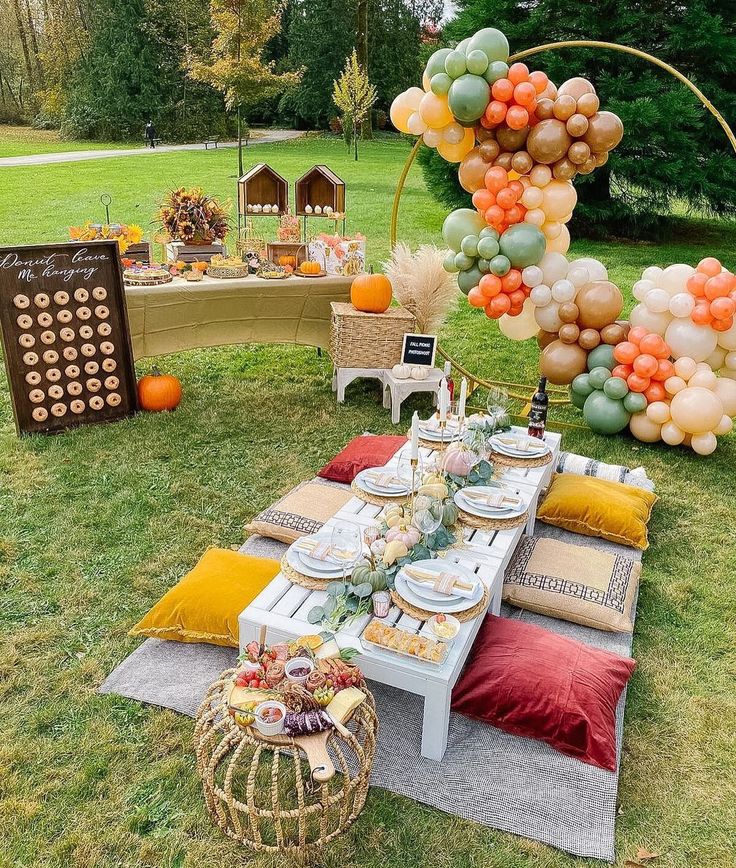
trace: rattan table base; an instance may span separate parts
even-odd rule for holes
[[[458,520],[462,525],[476,529],[492,531],[493,530],[502,530],[514,528],[527,522],[529,514],[527,509],[522,514],[508,518],[502,518],[494,519],[477,516],[467,512],[457,506],[459,514]]]
[[[437,613],[432,611],[422,609],[413,605],[404,599],[396,590],[391,590],[391,597],[394,604],[406,614],[413,618],[422,621],[426,621],[433,617]],[[472,607],[462,612],[456,612],[452,614],[458,621],[463,622],[471,620],[487,610],[490,600],[490,590],[484,583],[484,594],[480,601]]]
[[[541,457],[533,458],[519,458],[505,455],[492,449],[490,459],[495,464],[509,467],[526,468],[533,468],[545,466],[553,460],[553,455],[551,450]]]

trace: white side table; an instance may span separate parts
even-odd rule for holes
[[[405,379],[397,379],[390,370],[385,370],[383,379],[384,387],[384,397],[383,404],[384,408],[392,408],[392,424],[398,424],[400,420],[400,411],[402,402],[411,394],[417,392],[433,392],[433,401],[435,406],[437,405],[439,386],[444,374],[440,369],[432,368],[429,372],[427,379],[423,380]]]
[[[336,392],[337,402],[344,403],[346,387],[355,380],[361,378],[374,378],[380,380],[383,385],[384,381],[385,369],[358,368],[336,367],[333,369],[332,390]]]

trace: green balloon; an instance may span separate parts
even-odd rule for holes
[[[614,347],[606,344],[602,344],[590,351],[587,362],[589,372],[595,367],[603,366],[611,370],[618,364],[613,355]]]
[[[461,208],[450,212],[443,222],[442,235],[445,242],[454,252],[460,251],[462,239],[468,235],[479,235],[482,229],[487,225],[481,215],[475,209]]]
[[[589,381],[591,386],[595,389],[603,389],[605,383],[611,376],[611,371],[603,366],[599,366],[592,369],[589,374]]]
[[[627,383],[624,379],[612,376],[606,380],[603,386],[603,391],[608,397],[619,400],[622,399],[628,394],[629,390]]]
[[[467,54],[467,47],[470,41],[471,37],[467,37],[457,44],[456,50],[462,52],[463,54]]]
[[[499,254],[491,259],[490,264],[490,269],[493,274],[502,277],[507,274],[511,267],[511,263],[507,257]]]
[[[631,415],[626,409],[622,401],[610,398],[603,391],[595,391],[586,398],[583,408],[584,419],[593,431],[603,434],[614,434],[620,432],[628,425]]]
[[[458,285],[462,292],[467,295],[472,288],[478,285],[483,275],[477,267],[473,266],[472,268],[460,272],[457,277]]]
[[[572,382],[571,387],[572,391],[581,396],[586,397],[594,391],[594,387],[590,383],[588,374],[581,374],[576,376]]]
[[[430,81],[434,75],[445,72],[445,61],[448,55],[452,53],[452,49],[448,48],[443,48],[434,52],[430,57],[426,66],[425,71]]]
[[[455,264],[455,256],[457,255],[453,250],[448,250],[443,261],[443,267],[446,272],[451,273],[455,273],[459,270]]]
[[[480,236],[477,246],[477,250],[479,255],[487,259],[491,259],[497,255],[498,255],[500,248],[497,239],[489,236]]]
[[[476,257],[478,254],[479,235],[466,235],[461,242],[461,252],[470,257]]]
[[[430,86],[433,93],[438,96],[442,96],[447,94],[452,83],[452,78],[444,72],[440,72],[431,77]]]
[[[465,74],[467,70],[465,53],[457,50],[453,50],[445,57],[445,71],[452,79],[456,79]]]
[[[477,265],[480,271],[484,274],[488,273],[490,270],[490,263],[489,259],[481,257],[477,260]]]
[[[450,88],[448,94],[448,105],[454,116],[461,122],[468,122],[475,121],[483,115],[488,105],[490,98],[490,88],[485,79],[480,76],[467,73],[456,77]]]
[[[529,223],[520,223],[511,226],[504,232],[500,239],[500,250],[510,261],[513,267],[522,269],[528,266],[535,265],[541,260],[545,253],[546,245],[546,238],[539,228]]]
[[[486,81],[491,84],[502,78],[506,78],[509,70],[508,64],[502,61],[492,61],[488,66],[483,75]]]
[[[587,396],[576,391],[575,391],[571,385],[569,390],[571,403],[577,408],[582,410],[584,406]]]
[[[492,227],[486,225],[479,233],[480,237],[490,237],[496,240],[500,239],[500,234],[497,230]]]
[[[471,268],[475,263],[474,257],[470,256],[463,252],[458,252],[455,256],[454,260],[456,268],[461,271],[464,271]]]
[[[483,75],[485,72],[489,64],[488,58],[484,52],[476,48],[475,50],[468,52],[466,56],[466,63],[468,72],[477,75]]]
[[[640,412],[646,409],[647,403],[647,399],[642,393],[632,392],[631,391],[623,398],[623,405],[626,410],[632,414]]]
[[[470,39],[466,49],[467,53],[477,49],[483,51],[491,62],[496,61],[507,61],[509,56],[509,46],[508,41],[503,33],[499,30],[495,28],[484,28],[475,33]]]

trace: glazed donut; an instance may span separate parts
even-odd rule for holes
[[[63,349],[63,354],[64,358],[68,361],[75,361],[78,355],[78,352],[76,348],[71,346],[68,346]]]
[[[30,348],[34,346],[36,342],[34,336],[28,333],[23,333],[25,334],[20,335],[18,341],[21,347]]]
[[[61,378],[61,371],[57,368],[49,368],[46,372],[46,378],[51,382],[58,382]]]
[[[89,293],[87,289],[81,287],[74,290],[74,299],[78,302],[82,303],[86,302],[89,298]]]
[[[47,365],[53,365],[57,363],[59,359],[59,355],[57,351],[53,350],[46,350],[43,354],[43,360]]]
[[[114,344],[108,341],[103,341],[100,345],[100,351],[105,355],[111,355],[115,350]]]
[[[34,298],[34,302],[36,306],[42,309],[48,307],[50,303],[50,299],[48,295],[44,293],[38,293]]]
[[[97,330],[98,334],[103,337],[106,337],[110,335],[112,331],[112,328],[109,323],[103,322],[98,325]]]
[[[104,305],[98,305],[95,309],[95,315],[100,319],[106,319],[109,314],[109,309]]]
[[[64,391],[62,387],[58,385],[51,385],[48,390],[48,396],[54,400],[58,400],[64,396]]]
[[[45,398],[45,394],[42,390],[38,389],[34,389],[29,392],[28,398],[31,402],[37,404],[42,402]]]
[[[115,360],[111,358],[105,358],[102,362],[102,369],[108,373],[112,372],[116,370],[117,364]]]
[[[99,370],[99,364],[94,361],[89,361],[85,363],[84,370],[88,375],[92,375],[96,374]]]
[[[54,299],[55,303],[61,306],[65,305],[69,302],[70,298],[69,294],[66,291],[60,290],[54,294]]]
[[[65,327],[60,330],[59,335],[62,340],[66,342],[69,342],[73,340],[75,336],[74,330],[68,327]]]
[[[34,352],[28,352],[23,355],[22,361],[27,365],[32,366],[38,364],[39,360],[38,354]]]
[[[98,392],[102,385],[99,379],[92,378],[86,381],[86,386],[89,392]]]
[[[37,371],[31,371],[25,375],[25,381],[32,386],[37,386],[41,381],[41,374]]]
[[[73,400],[70,404],[70,409],[73,413],[78,414],[82,413],[85,408],[85,403],[81,400]]]
[[[76,313],[77,318],[81,320],[88,320],[91,316],[91,311],[89,307],[84,306],[77,308]]]
[[[45,311],[37,316],[37,321],[40,326],[46,328],[53,324],[53,318],[51,314]]]
[[[80,376],[80,368],[76,365],[68,365],[65,369],[65,373],[67,377],[73,380]]]
[[[48,330],[41,333],[40,338],[42,342],[47,345],[53,344],[56,340],[56,334],[49,330]]]
[[[81,394],[83,390],[82,384],[76,381],[72,381],[67,384],[67,392],[73,396],[77,396]]]
[[[101,396],[95,395],[89,399],[89,406],[94,410],[101,410],[104,406],[104,401]]]
[[[31,328],[33,325],[33,321],[32,317],[26,314],[22,314],[17,317],[16,323],[17,322],[18,327],[24,330]]]
[[[82,339],[88,340],[93,337],[94,332],[92,328],[88,325],[82,325],[79,329],[79,334]]]
[[[48,417],[48,411],[43,407],[37,407],[33,409],[32,415],[33,419],[38,422],[44,422]]]
[[[105,388],[112,391],[116,390],[119,386],[119,378],[115,376],[110,376],[105,379],[104,384]]]
[[[100,301],[104,300],[107,296],[107,290],[101,286],[97,286],[92,291],[92,295],[95,300]]]
[[[81,346],[81,351],[84,356],[89,357],[95,355],[96,351],[96,347],[90,343],[86,343]]]
[[[27,309],[30,305],[30,300],[28,296],[21,294],[19,294],[14,297],[13,302],[15,307],[20,310]]]
[[[111,392],[106,399],[107,404],[112,407],[116,407],[120,404],[122,400],[121,396],[117,393]]]
[[[55,403],[51,408],[51,414],[57,417],[61,417],[67,413],[67,406],[63,403]]]
[[[73,318],[73,314],[67,309],[62,309],[57,313],[57,317],[58,321],[64,324],[71,322]]]

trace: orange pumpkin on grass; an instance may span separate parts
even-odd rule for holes
[[[138,382],[137,386],[138,402],[141,409],[152,412],[158,412],[168,410],[174,410],[180,403],[182,396],[182,389],[180,381],[172,375],[162,374],[158,368],[154,366],[150,375],[143,376]]]
[[[351,288],[351,302],[356,309],[363,312],[382,313],[389,308],[392,298],[392,283],[385,274],[374,274],[372,270],[368,273],[356,276],[353,281]]]

